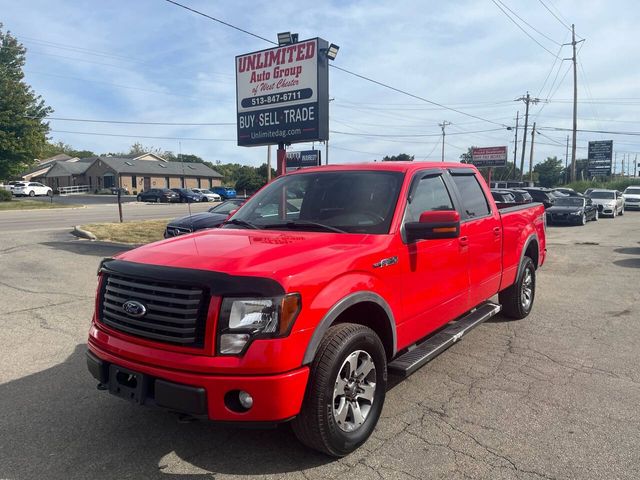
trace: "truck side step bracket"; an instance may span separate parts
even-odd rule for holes
[[[502,306],[490,302],[486,302],[471,312],[451,323],[442,330],[419,344],[414,348],[396,358],[388,364],[388,371],[393,374],[406,377],[412,374],[420,368],[459,340],[472,329],[500,312]]]

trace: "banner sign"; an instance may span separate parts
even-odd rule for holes
[[[315,141],[328,140],[328,60],[326,54],[328,42],[319,38],[315,38],[235,57],[236,59],[237,127],[237,141],[239,146],[252,146]]]
[[[286,153],[286,172],[290,172],[302,168],[316,167],[321,165],[321,152],[318,150],[310,150],[306,151],[292,151]]]
[[[590,141],[588,144],[588,164],[587,168],[589,177],[611,176],[612,170],[613,140],[607,141]]]
[[[476,147],[472,148],[472,163],[477,167],[505,167],[507,159],[507,146],[500,146],[496,147]]]

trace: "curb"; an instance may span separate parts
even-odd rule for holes
[[[88,231],[81,229],[79,225],[78,227],[76,224],[71,232],[72,235],[94,241],[98,238],[92,233]]]

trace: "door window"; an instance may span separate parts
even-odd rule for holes
[[[424,211],[445,210],[454,210],[452,201],[441,175],[438,175],[421,178],[407,206],[405,217],[405,222],[415,222],[419,221],[420,216]]]
[[[460,193],[461,198],[466,216],[470,218],[476,218],[486,216],[490,213],[489,205],[481,187],[475,175],[454,175],[451,176]]]

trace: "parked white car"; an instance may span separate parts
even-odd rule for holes
[[[217,202],[221,201],[221,196],[206,189],[196,188],[194,188],[190,189],[194,192],[202,194],[203,196],[206,200],[205,201],[213,201]]]
[[[51,188],[45,185],[38,182],[21,182],[13,185],[11,189],[12,194],[18,196],[28,196],[32,197],[42,195],[50,196],[54,193]]]
[[[621,192],[614,190],[594,189],[589,195],[594,204],[598,206],[599,215],[608,215],[614,218],[618,215],[624,215],[624,197]]]
[[[631,208],[640,209],[640,186],[630,186],[625,189],[623,193],[624,199],[624,205],[626,209]]]

